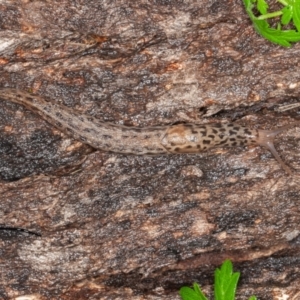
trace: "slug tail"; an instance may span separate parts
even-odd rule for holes
[[[293,127],[295,127],[295,123],[291,125],[287,125],[277,129],[273,130],[258,130],[257,144],[262,146],[268,149],[272,154],[278,162],[283,169],[290,175],[293,175],[293,172],[290,167],[287,166],[280,157],[277,151],[274,146],[274,138],[279,134]]]

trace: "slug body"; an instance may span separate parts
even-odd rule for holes
[[[50,102],[38,96],[22,91],[11,89],[0,89],[0,98],[22,105],[35,112],[41,116],[51,124],[75,138],[100,150],[112,152],[138,155],[176,153],[198,153],[214,147],[234,146],[243,146],[253,144],[261,145],[269,149],[285,171],[291,174],[292,172],[288,166],[282,161],[274,147],[273,140],[277,134],[294,126],[294,124],[290,125],[271,131],[250,129],[246,127],[230,123],[204,124],[184,124],[165,126],[143,127],[145,128],[123,126],[97,120],[93,117],[83,115],[64,106]]]

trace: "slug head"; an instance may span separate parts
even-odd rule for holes
[[[266,148],[270,151],[281,166],[289,175],[293,175],[293,172],[290,167],[287,166],[280,157],[274,146],[274,140],[275,136],[293,127],[295,127],[295,124],[290,124],[292,125],[287,125],[277,129],[273,130],[258,130],[258,135],[256,138],[256,142],[257,144]]]

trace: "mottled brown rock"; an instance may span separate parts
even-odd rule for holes
[[[82,144],[61,132],[24,107],[0,100],[0,218],[1,268],[0,299],[179,299],[178,289],[197,280],[208,294],[212,294],[213,272],[227,257],[233,261],[235,270],[242,272],[237,299],[245,299],[255,293],[261,300],[278,299],[299,299],[300,229],[299,199],[300,193],[299,156],[300,128],[291,129],[277,138],[276,146],[285,162],[296,171],[296,176],[288,177],[267,150],[258,147],[218,149],[197,155],[132,156],[102,153]],[[83,113],[118,124],[141,126],[172,124],[179,121],[198,122],[232,121],[254,128],[273,128],[297,121],[298,109],[278,112],[280,105],[297,103],[300,92],[300,44],[287,49],[268,43],[255,33],[240,1],[92,1],[1,1],[0,6],[0,87],[11,87],[31,91]]]

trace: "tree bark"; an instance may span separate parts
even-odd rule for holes
[[[1,264],[0,299],[21,299],[25,295],[33,299],[179,299],[179,288],[197,281],[208,295],[212,295],[213,271],[227,258],[232,260],[235,270],[242,273],[236,299],[245,299],[254,293],[260,299],[299,299],[300,229],[299,199],[300,193],[299,160],[300,128],[296,127],[281,134],[276,140],[276,147],[284,161],[295,170],[295,176],[288,176],[268,151],[260,147],[215,149],[206,153],[178,155],[138,156],[105,153],[94,149],[61,132],[34,113],[21,106],[0,99],[0,218]],[[233,122],[254,128],[271,129],[295,122],[298,115],[297,109],[280,112],[281,105],[297,103],[300,92],[300,43],[288,49],[271,44],[256,34],[246,14],[241,1],[121,1],[66,1],[5,1],[0,3],[0,86],[32,91],[50,100],[105,121],[139,127],[187,122],[199,123],[220,122]]]

